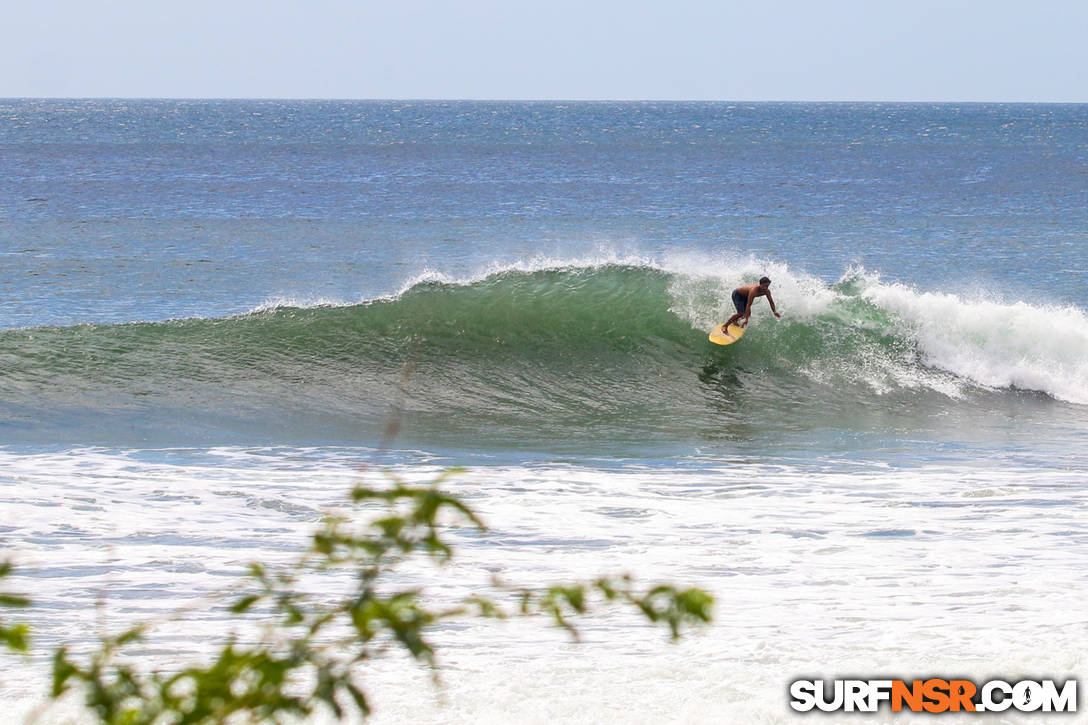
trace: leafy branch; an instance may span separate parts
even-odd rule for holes
[[[538,588],[517,588],[492,580],[497,599],[474,594],[441,608],[429,603],[422,590],[396,588],[389,575],[413,558],[441,567],[455,555],[445,533],[458,525],[483,533],[487,527],[465,502],[439,488],[461,469],[449,469],[427,485],[410,485],[393,475],[385,487],[355,486],[350,500],[371,515],[360,522],[344,515],[327,517],[299,559],[289,566],[274,569],[260,563],[251,563],[247,577],[227,595],[229,611],[235,618],[252,617],[261,627],[255,641],[242,642],[232,633],[209,663],[171,673],[145,672],[119,661],[123,649],[148,637],[153,624],[143,623],[116,635],[103,637],[95,652],[76,658],[64,647],[53,654],[52,700],[81,689],[86,707],[107,725],[206,724],[224,722],[289,722],[325,706],[340,720],[354,712],[365,716],[372,710],[361,682],[362,664],[395,647],[433,668],[437,661],[429,633],[441,622],[463,617],[503,618],[544,614],[577,639],[576,619],[600,604],[616,603],[631,606],[649,621],[665,625],[674,641],[685,628],[710,621],[713,597],[700,589],[657,585],[641,591],[628,574]],[[340,596],[316,595],[304,589],[303,578],[342,569],[350,575],[351,585]],[[0,627],[0,635],[14,649],[27,649],[25,626]],[[25,606],[24,598],[0,594],[0,604]],[[0,577],[6,576],[11,565],[2,566]]]
[[[24,623],[8,624],[0,619],[0,643],[17,652],[26,653],[29,647],[29,628]],[[0,607],[24,608],[30,605],[30,600],[23,596],[6,592],[0,591]],[[9,576],[13,570],[13,564],[9,561],[2,561],[0,565],[0,580]]]

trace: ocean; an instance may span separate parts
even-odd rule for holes
[[[440,601],[483,588],[493,573],[523,585],[629,572],[641,581],[703,586],[718,599],[714,623],[676,642],[628,613],[608,610],[585,619],[581,644],[541,622],[472,622],[435,631],[442,682],[401,657],[378,662],[365,675],[377,722],[794,722],[787,686],[797,678],[964,676],[975,681],[1083,677],[1088,642],[1088,160],[1088,105],[102,100],[0,100],[0,542],[19,567],[10,587],[29,593],[37,654],[5,663],[0,692],[7,713],[31,712],[46,692],[49,647],[87,648],[98,632],[188,606],[192,611],[136,660],[150,667],[198,659],[224,630],[227,614],[200,601],[243,575],[250,560],[288,561],[327,511],[343,508],[351,485],[381,469],[411,481],[428,481],[450,465],[468,468],[449,483],[489,524],[486,535],[453,532],[458,554],[444,573],[411,572]],[[781,320],[759,299],[745,339],[727,348],[708,343],[707,332],[732,314],[731,290],[767,274]]]

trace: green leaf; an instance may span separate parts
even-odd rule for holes
[[[252,606],[254,604],[262,598],[261,595],[255,594],[251,594],[243,597],[232,605],[230,608],[230,612],[237,614],[241,614],[249,610]]]
[[[120,634],[114,640],[114,644],[119,647],[134,641],[141,640],[147,628],[147,624],[139,624]]]
[[[476,611],[476,615],[485,618],[506,619],[506,613],[498,607],[496,603],[488,598],[477,596],[472,596],[465,600],[466,604],[474,605]]]
[[[363,717],[369,715],[371,711],[369,704],[362,690],[358,687],[349,681],[344,681],[344,687],[352,698]]]
[[[677,594],[676,600],[679,608],[687,614],[704,622],[711,622],[714,599],[712,595],[698,588],[689,588]]]
[[[84,677],[80,670],[69,661],[67,657],[67,649],[64,647],[60,647],[53,656],[53,673],[51,695],[54,699],[63,694],[67,688],[68,680],[74,677]]]
[[[29,629],[27,625],[23,624],[18,624],[8,627],[0,626],[0,639],[11,649],[20,652],[27,652],[29,647]]]
[[[320,701],[325,703],[333,712],[338,720],[342,720],[344,714],[341,706],[335,696],[335,683],[329,673],[325,670],[320,670],[319,675],[318,682],[314,690],[314,696]]]

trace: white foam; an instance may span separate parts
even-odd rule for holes
[[[338,298],[303,296],[278,296],[267,298],[259,304],[239,316],[254,315],[274,311],[285,308],[294,308],[305,309],[346,307],[357,303]]]
[[[771,293],[779,313],[796,319],[809,320],[825,311],[839,296],[818,278],[790,268],[786,263],[759,259],[753,256],[740,256],[724,255],[719,258],[708,257],[705,252],[668,253],[659,268],[675,275],[669,290],[673,300],[671,310],[698,330],[708,330],[731,316],[735,312],[731,299],[732,292],[738,285],[755,283],[765,275],[772,280]],[[769,306],[753,312],[754,316],[771,315]]]
[[[1084,511],[1088,495],[1076,473],[1047,468],[925,467],[898,470],[876,465],[832,467],[749,464],[690,470],[632,468],[609,470],[559,465],[478,467],[450,481],[492,527],[486,536],[457,535],[457,556],[445,570],[413,569],[406,574],[441,601],[482,588],[493,571],[517,585],[632,571],[644,582],[667,580],[709,588],[718,598],[715,624],[676,645],[632,614],[613,610],[584,621],[585,643],[577,646],[541,621],[473,622],[435,632],[445,686],[438,698],[424,670],[397,657],[367,663],[366,684],[379,722],[435,722],[805,722],[787,708],[786,683],[799,676],[1075,676],[1088,645],[1077,581],[1088,565]],[[96,629],[94,600],[106,599],[104,615],[114,629],[131,617],[153,616],[233,579],[250,559],[281,560],[298,550],[322,509],[336,506],[358,475],[349,452],[223,450],[175,453],[177,462],[152,461],[156,454],[86,449],[29,456],[0,452],[0,487],[21,566],[43,575],[12,580],[44,606],[28,611],[41,645],[89,641]],[[151,655],[155,664],[182,662],[198,654],[225,617],[209,610],[177,631],[166,630],[168,654]],[[42,657],[5,672],[2,701],[8,711],[31,708],[45,683],[48,660]],[[394,472],[411,481],[427,481],[439,468],[398,466]]]
[[[651,269],[664,269],[649,256],[624,253],[602,245],[594,254],[574,257],[559,257],[540,255],[517,261],[490,261],[478,265],[469,272],[457,275],[428,267],[406,278],[395,291],[386,294],[365,296],[352,299],[338,299],[300,295],[283,295],[270,297],[244,314],[256,314],[286,307],[306,309],[324,307],[348,307],[366,303],[396,300],[414,287],[427,284],[441,284],[455,286],[470,286],[497,275],[510,272],[531,273],[543,271],[554,271],[594,269],[610,266],[633,266]]]
[[[950,292],[923,291],[901,283],[884,283],[875,275],[855,272],[863,286],[860,293],[863,298],[896,315],[900,322],[898,332],[915,340],[926,364],[950,372],[984,386],[998,388],[1011,386],[1044,392],[1059,399],[1080,404],[1088,404],[1088,317],[1078,307],[1003,301],[983,296],[968,297]]]
[[[650,269],[663,269],[654,259],[648,256],[624,252],[602,245],[593,254],[571,257],[561,257],[545,255],[535,255],[530,258],[513,262],[493,261],[478,265],[473,271],[461,276],[453,276],[429,269],[405,281],[395,296],[399,296],[416,285],[423,283],[439,283],[463,286],[472,285],[496,275],[510,272],[531,273],[546,271],[555,271],[595,269],[611,266],[625,266],[644,267]]]

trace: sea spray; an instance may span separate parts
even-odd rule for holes
[[[1058,399],[1088,405],[1088,321],[1083,310],[1071,305],[1054,305],[1045,300],[1008,302],[979,295],[969,297],[946,291],[925,291],[900,283],[882,283],[877,276],[860,273],[859,296],[897,317],[897,332],[916,340],[924,365],[946,371],[977,384],[995,388],[1015,387],[1043,392]]]

